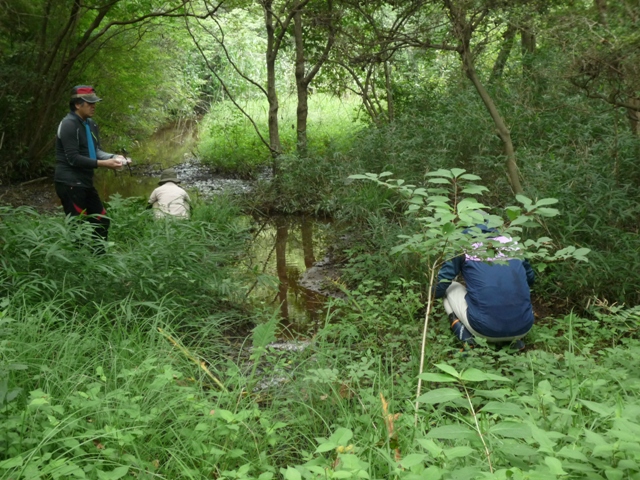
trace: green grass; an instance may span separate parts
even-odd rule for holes
[[[484,346],[462,355],[438,304],[428,334],[424,382],[417,418],[415,403],[423,305],[420,283],[396,279],[384,285],[365,279],[342,300],[331,301],[322,327],[307,350],[289,353],[268,348],[278,328],[275,312],[252,310],[242,295],[252,282],[235,268],[235,259],[242,254],[246,226],[238,220],[238,209],[229,199],[217,198],[212,205],[197,205],[189,222],[157,222],[135,201],[115,198],[108,207],[114,223],[107,255],[97,258],[77,243],[91,239],[84,226],[24,210],[2,209],[3,267],[0,306],[0,479],[128,478],[298,479],[354,478],[393,479],[515,478],[520,479],[637,478],[640,473],[640,368],[636,360],[640,352],[638,309],[598,308],[589,320],[573,314],[539,322],[527,339],[528,351],[516,356]]]
[[[249,172],[258,166],[270,164],[271,159],[269,151],[259,138],[251,122],[229,101],[214,104],[200,125],[198,150],[203,161],[222,171]],[[334,151],[343,151],[350,146],[353,134],[363,126],[356,120],[359,103],[355,98],[340,99],[326,94],[319,93],[309,96],[308,136],[310,156],[321,156]],[[284,153],[296,153],[296,97],[280,97],[279,121],[281,141]],[[249,100],[241,105],[256,123],[263,138],[267,141],[269,137],[267,127],[268,105],[266,101]]]

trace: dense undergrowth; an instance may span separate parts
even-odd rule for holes
[[[109,207],[114,223],[108,254],[97,257],[80,245],[91,237],[83,225],[26,211],[2,211],[3,269],[0,311],[0,479],[126,478],[311,479],[340,478],[402,479],[537,478],[637,478],[640,473],[640,372],[634,359],[639,355],[638,310],[600,309],[592,320],[573,315],[541,322],[528,338],[529,351],[517,356],[485,346],[462,354],[444,324],[435,323],[428,333],[427,368],[420,410],[414,414],[422,297],[417,283],[397,280],[389,287],[365,280],[343,300],[330,302],[323,326],[306,351],[284,352],[269,348],[278,326],[275,314],[250,312],[242,297],[244,281],[234,269],[234,259],[242,250],[245,227],[236,220],[237,209],[222,198],[213,205],[196,207],[193,221],[156,222],[133,201],[115,199]],[[232,348],[227,340],[249,323],[258,323],[246,341]]]
[[[308,212],[331,216],[345,227],[342,244],[338,247],[346,264],[344,280],[353,285],[367,277],[387,285],[399,277],[424,283],[422,273],[413,268],[414,262],[401,260],[388,253],[398,237],[416,229],[399,218],[401,198],[373,185],[357,185],[347,179],[351,174],[390,172],[412,184],[423,184],[425,172],[446,168],[463,168],[480,176],[491,189],[481,200],[488,205],[499,207],[510,204],[513,196],[505,171],[502,143],[494,133],[494,126],[477,95],[468,84],[453,79],[446,90],[427,86],[412,95],[407,104],[397,103],[397,119],[392,124],[364,127],[340,143],[341,149],[303,160],[291,155],[284,158],[277,188],[267,182],[250,200],[253,207],[288,212]],[[624,114],[597,102],[585,102],[584,97],[553,88],[536,95],[520,85],[517,78],[514,84],[498,84],[492,93],[511,128],[525,193],[532,198],[557,198],[562,215],[547,222],[544,228],[557,245],[570,244],[591,249],[590,265],[577,267],[567,263],[547,267],[539,264],[537,294],[552,303],[584,308],[594,297],[611,304],[635,305],[640,301],[638,282],[640,238],[638,234],[640,169],[636,160],[640,151],[640,139],[629,130]]]
[[[502,91],[500,108],[510,120],[528,196],[557,198],[563,215],[545,220],[543,228],[554,244],[590,248],[589,263],[537,264],[536,297],[562,303],[565,314],[539,317],[520,356],[485,345],[461,353],[436,306],[427,335],[426,363],[419,409],[415,410],[426,281],[415,256],[391,254],[401,235],[420,234],[421,223],[403,215],[407,201],[395,191],[347,178],[354,173],[393,171],[395,177],[420,185],[426,172],[455,166],[480,175],[491,188],[480,200],[496,209],[512,203],[499,142],[472,92],[462,87],[453,94],[425,90],[400,111],[394,125],[365,127],[356,134],[328,143],[304,160],[290,153],[280,159],[277,182],[263,182],[242,208],[332,215],[341,228],[333,252],[343,263],[341,285],[347,298],[329,302],[321,328],[303,352],[275,350],[267,346],[276,338],[278,312],[252,307],[245,296],[254,280],[236,267],[248,237],[238,204],[225,197],[197,205],[189,222],[156,222],[137,200],[111,199],[109,210],[113,223],[107,255],[95,256],[88,246],[92,234],[84,223],[40,215],[28,209],[1,209],[2,268],[0,281],[0,479],[127,478],[308,479],[345,478],[396,479],[551,479],[555,478],[640,479],[639,308],[620,306],[638,303],[637,164],[638,139],[625,132],[616,113],[554,91],[530,105],[516,89]],[[238,150],[241,171],[263,164],[250,151]]]

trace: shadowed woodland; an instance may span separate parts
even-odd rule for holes
[[[638,364],[640,308],[640,5],[637,0],[231,0],[0,0],[0,479],[119,478],[314,479],[337,478],[404,479],[635,479],[640,477],[640,373]],[[253,182],[251,192],[210,196],[195,194],[189,221],[156,221],[145,209],[147,198],[115,194],[105,199],[112,227],[105,255],[96,257],[89,247],[92,226],[53,209],[38,209],[37,189],[52,188],[57,125],[68,111],[71,87],[91,84],[101,98],[95,113],[105,151],[132,155],[131,176],[145,176],[194,158],[210,173]],[[431,295],[439,266],[469,245],[462,230],[475,224],[479,209],[490,212],[503,232],[517,238],[537,275],[532,294],[536,322],[520,355],[481,344],[463,353],[450,333],[442,304]],[[246,259],[269,215],[276,219],[279,257],[286,256],[287,235],[298,242],[285,216],[321,217],[333,275],[322,284],[322,292],[334,292],[314,314],[314,331],[307,335],[282,323],[284,302],[258,300],[250,294],[260,289],[276,300],[286,285],[286,271],[269,276]],[[191,139],[168,160],[154,140],[168,132]],[[273,342],[294,336],[295,348],[277,349]],[[305,250],[305,268],[322,259]],[[312,235],[307,223],[299,235]]]

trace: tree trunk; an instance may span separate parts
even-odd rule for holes
[[[308,83],[305,77],[305,66],[304,49],[302,33],[302,12],[299,7],[299,3],[297,0],[295,4],[296,11],[294,18],[294,37],[296,50],[295,67],[295,74],[297,93],[297,122],[296,126],[297,140],[297,149],[299,157],[306,157],[307,153],[307,129],[308,107]]]
[[[302,218],[301,231],[303,252],[305,267],[308,269],[312,267],[315,263],[315,259],[313,245],[313,224],[306,216]]]
[[[513,24],[509,24],[503,35],[503,42],[493,67],[489,82],[490,84],[493,83],[502,76],[503,72],[512,49],[517,28]]]
[[[393,94],[393,88],[390,69],[388,61],[384,61],[384,66],[385,82],[387,97],[387,110],[388,120],[390,123],[394,121],[395,115],[394,101]]]
[[[533,68],[533,58],[536,51],[536,38],[534,30],[530,20],[526,20],[524,26],[520,29],[521,41],[521,49],[523,60],[522,59],[523,69],[523,74],[528,77],[532,74]]]
[[[294,38],[296,55],[295,62],[295,74],[298,104],[297,105],[297,123],[296,127],[297,135],[297,146],[298,154],[302,157],[307,156],[308,146],[307,130],[308,110],[308,92],[309,86],[323,65],[327,60],[331,49],[335,40],[335,21],[333,17],[333,0],[327,0],[328,29],[327,40],[322,53],[310,70],[306,73],[306,61],[304,53],[304,47],[302,25],[302,21],[303,7],[300,0],[296,0],[294,4]]]
[[[608,23],[607,18],[607,1],[605,0],[595,0],[594,3],[596,8],[598,12],[599,20],[602,25],[607,26]]]
[[[524,193],[520,182],[515,153],[509,130],[505,122],[488,92],[480,80],[476,72],[471,55],[468,51],[463,51],[461,55],[464,68],[466,74],[475,87],[492,118],[496,127],[497,133],[504,145],[506,157],[506,164],[509,181],[515,194],[520,194]]]
[[[270,144],[273,160],[273,175],[277,176],[277,170],[276,159],[282,150],[279,134],[278,113],[279,108],[276,85],[276,76],[275,71],[277,52],[275,45],[275,31],[273,21],[272,0],[268,0],[264,2],[265,24],[267,35],[266,68],[267,66],[267,96],[269,105],[268,120],[268,124]]]

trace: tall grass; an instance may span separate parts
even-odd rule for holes
[[[199,131],[200,139],[198,147],[199,153],[203,161],[222,171],[229,171],[247,173],[262,165],[270,165],[270,152],[260,140],[251,122],[229,101],[212,104],[211,110],[202,121]],[[349,97],[341,99],[327,94],[319,93],[309,96],[308,136],[310,157],[322,156],[332,151],[340,151],[349,147],[353,133],[363,126],[357,119],[358,100]],[[296,153],[296,96],[284,96],[280,99],[279,120],[281,141],[284,153]],[[268,141],[269,136],[267,127],[268,105],[266,101],[254,100],[246,100],[242,107],[255,122],[262,136]]]
[[[133,202],[115,198],[109,209],[115,222],[107,255],[96,257],[76,241],[91,239],[84,225],[22,211],[4,210],[2,226],[4,272],[0,305],[0,479],[220,478],[245,480],[351,478],[580,478],[587,471],[593,479],[637,476],[639,377],[636,358],[640,350],[637,338],[638,310],[601,309],[594,321],[572,315],[537,326],[529,340],[536,348],[519,357],[480,348],[462,356],[444,324],[435,326],[429,334],[428,363],[433,366],[423,379],[432,389],[424,394],[417,427],[413,423],[418,321],[422,304],[418,282],[398,281],[385,285],[365,280],[343,300],[334,301],[326,313],[325,324],[306,350],[286,352],[268,347],[278,326],[274,314],[256,313],[239,301],[244,285],[232,267],[245,233],[234,217],[238,210],[224,198],[209,206],[198,206],[190,222],[156,222]],[[260,323],[241,343],[229,341],[250,320]],[[119,289],[114,279],[121,275],[132,283]],[[228,290],[212,285],[227,282]],[[57,267],[43,265],[49,258]]]

